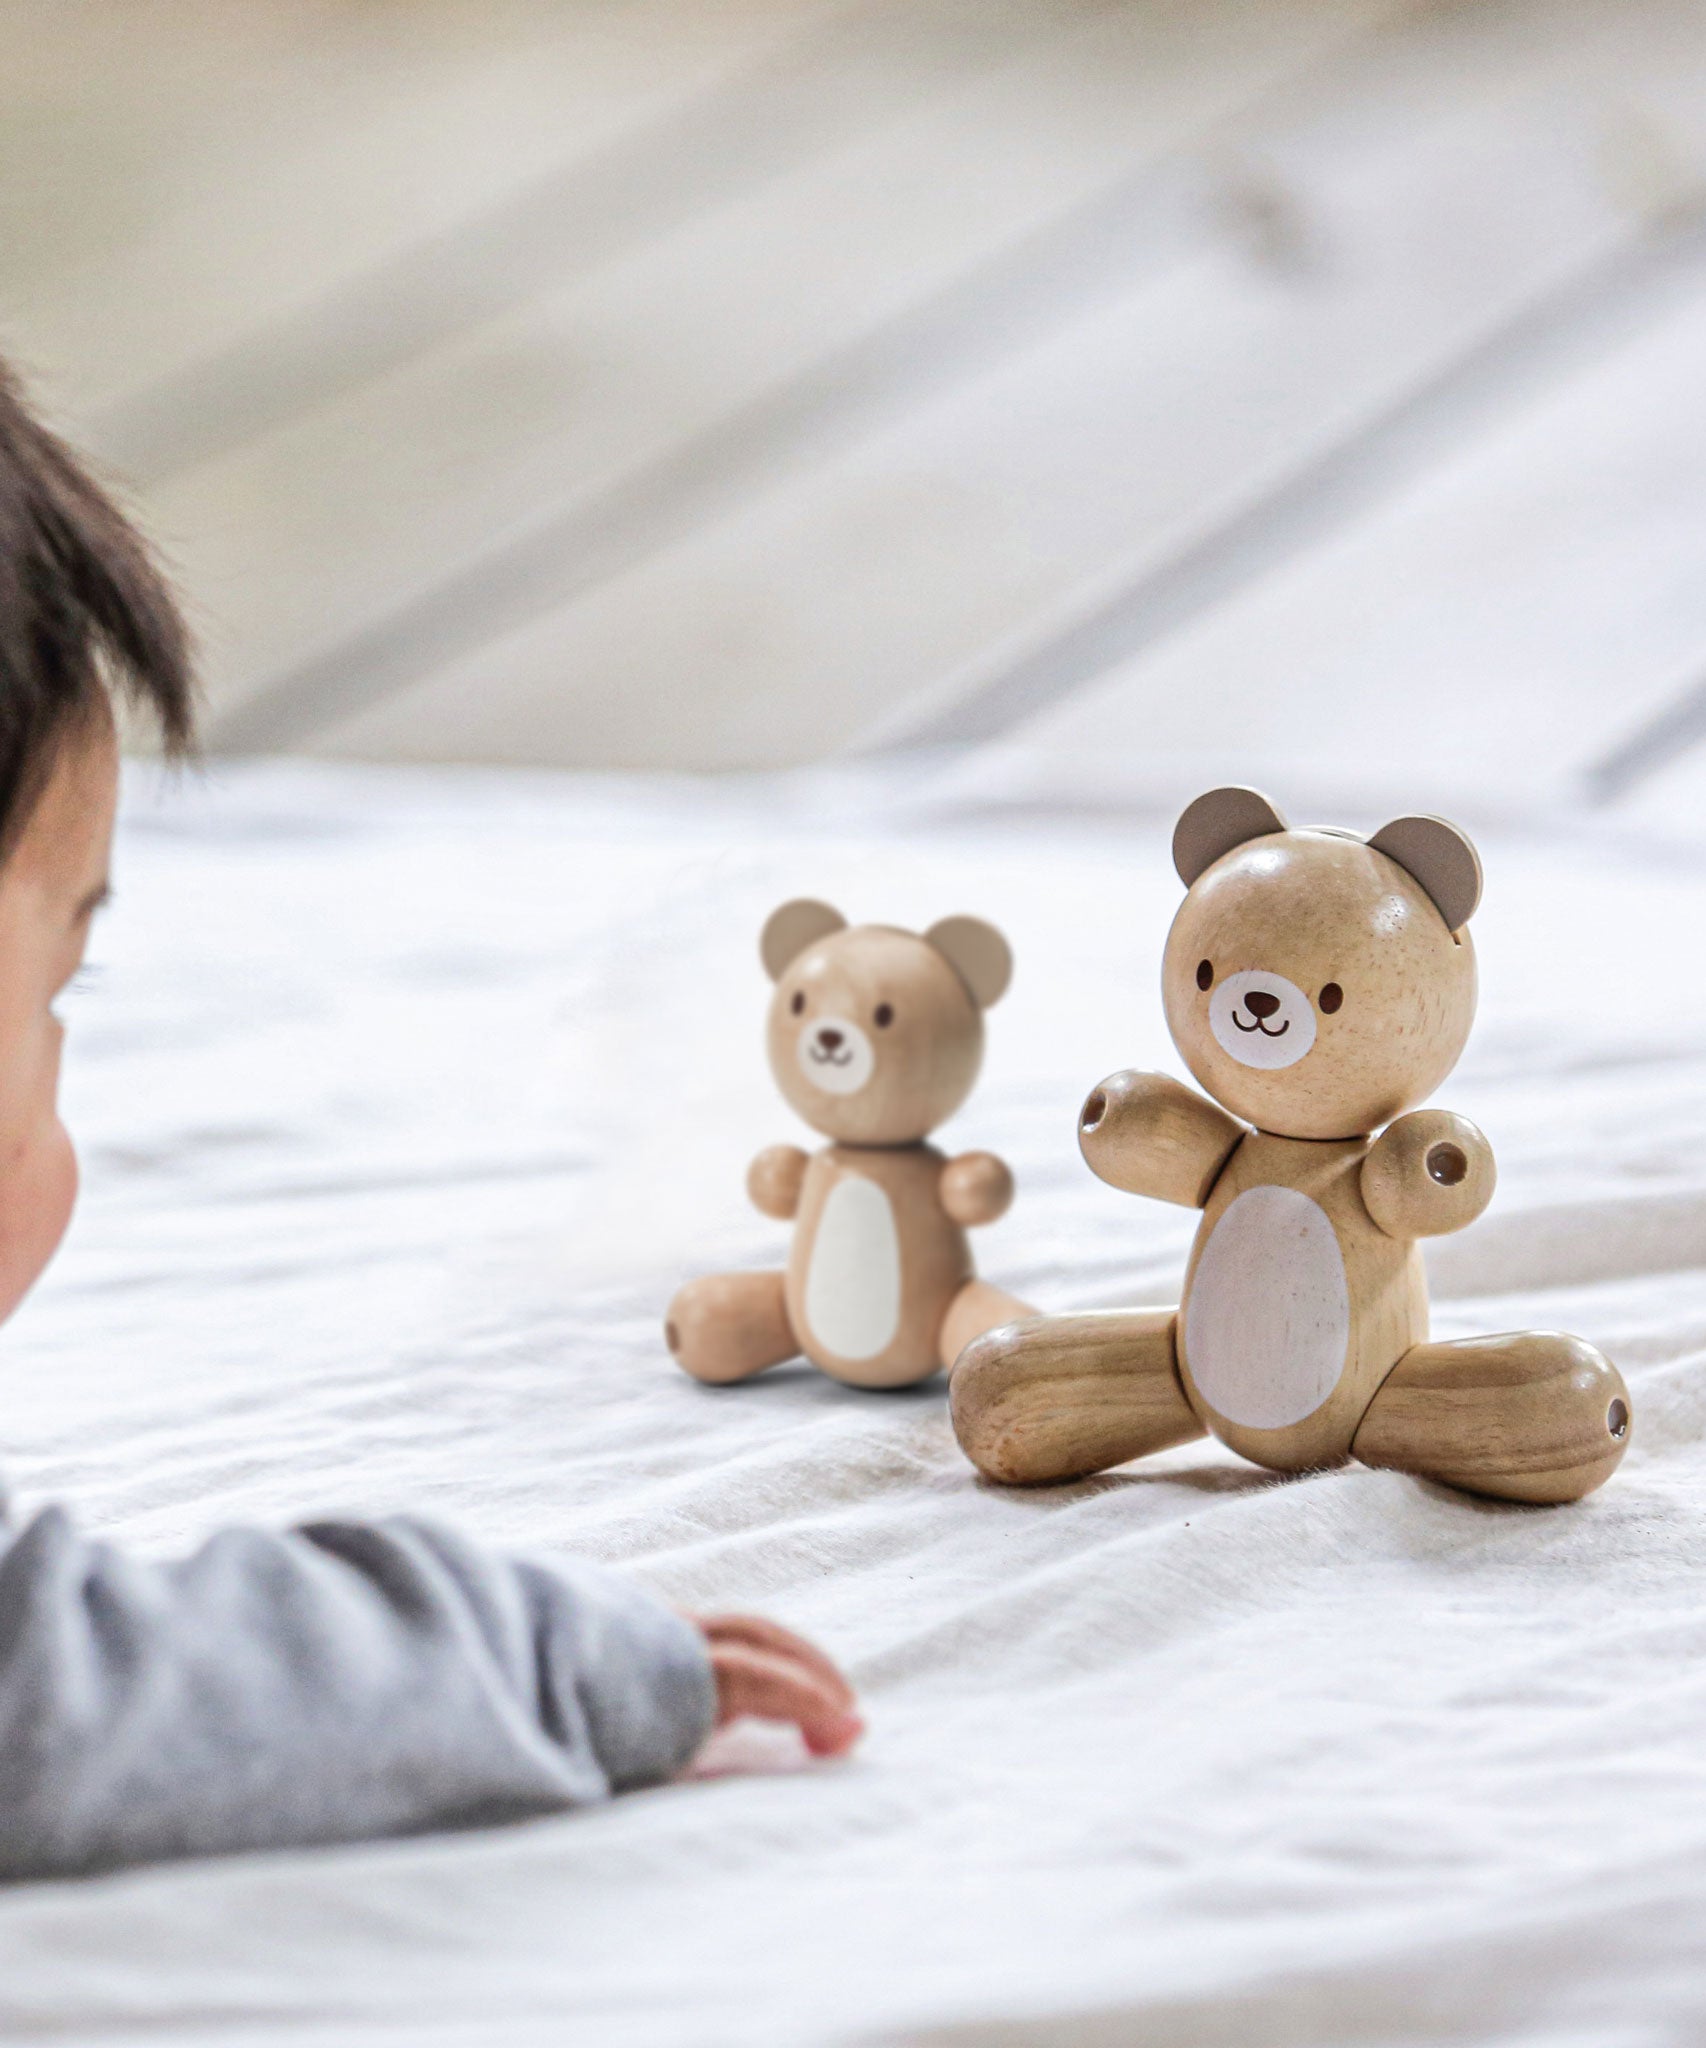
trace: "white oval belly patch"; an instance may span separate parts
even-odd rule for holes
[[[1302,1420],[1320,1407],[1337,1385],[1347,1360],[1351,1313],[1342,1255],[1330,1219],[1310,1197],[1292,1188],[1262,1185],[1238,1195],[1219,1219],[1196,1267],[1184,1322],[1186,1364],[1201,1396],[1219,1415],[1246,1428],[1279,1428]]]
[[[848,1360],[873,1358],[888,1348],[898,1332],[901,1307],[901,1263],[893,1209],[885,1192],[873,1182],[853,1174],[837,1181],[828,1194],[819,1218],[808,1270],[804,1299],[805,1319],[814,1340],[831,1355]]]

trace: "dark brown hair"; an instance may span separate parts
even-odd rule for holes
[[[189,634],[172,592],[136,530],[68,448],[28,411],[12,374],[0,361],[0,858],[9,851],[53,768],[59,745],[113,691],[154,716],[169,754],[182,754],[192,742],[194,690]]]

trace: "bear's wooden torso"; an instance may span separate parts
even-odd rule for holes
[[[1178,1361],[1188,1398],[1207,1429],[1240,1454],[1276,1470],[1305,1470],[1343,1460],[1374,1393],[1401,1355],[1427,1337],[1428,1305],[1420,1247],[1388,1237],[1374,1224],[1361,1198],[1360,1168],[1373,1140],[1318,1141],[1286,1139],[1255,1132],[1242,1139],[1214,1185],[1188,1265],[1178,1327]]]
[[[803,1184],[786,1280],[788,1314],[806,1356],[828,1374],[851,1384],[876,1387],[907,1385],[939,1371],[938,1338],[948,1306],[974,1270],[966,1234],[942,1209],[939,1189],[945,1157],[926,1143],[900,1147],[829,1146],[811,1157]]]

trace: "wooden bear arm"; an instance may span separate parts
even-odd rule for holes
[[[1189,1207],[1204,1207],[1229,1157],[1246,1132],[1246,1127],[1211,1101],[1168,1076],[1126,1070],[1101,1082],[1085,1101],[1079,1118],[1079,1140],[1084,1159],[1099,1177],[1116,1188]]]
[[[952,1221],[963,1226],[974,1226],[995,1222],[1010,1207],[1015,1186],[1011,1171],[999,1157],[983,1150],[957,1155],[943,1167],[938,1188],[942,1207]]]
[[[780,1220],[791,1220],[796,1214],[809,1159],[805,1151],[793,1145],[776,1145],[763,1150],[753,1161],[747,1176],[748,1195],[754,1206],[764,1215]]]
[[[1491,1147],[1479,1128],[1466,1119],[1442,1110],[1423,1110],[1401,1116],[1384,1131],[1365,1157],[1361,1171],[1361,1191],[1370,1216],[1381,1230],[1399,1241],[1451,1233],[1466,1227],[1482,1213],[1493,1195],[1496,1173]]]

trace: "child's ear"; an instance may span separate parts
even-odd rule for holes
[[[1448,929],[1455,933],[1467,924],[1478,906],[1482,890],[1482,869],[1478,854],[1466,834],[1444,819],[1429,815],[1402,817],[1382,827],[1367,842],[1406,870],[1422,887],[1438,909]]]
[[[994,926],[978,918],[961,915],[938,921],[923,935],[927,943],[941,953],[958,972],[980,1007],[986,1009],[998,1002],[1010,984],[1013,958],[1005,938]]]
[[[811,899],[794,899],[782,905],[769,916],[761,933],[760,952],[763,964],[771,980],[778,980],[805,949],[820,939],[845,928],[846,919],[830,905]]]
[[[1219,858],[1247,841],[1288,829],[1286,821],[1269,799],[1251,787],[1229,786],[1209,791],[1195,799],[1180,816],[1173,833],[1172,851],[1175,867],[1187,889]]]

